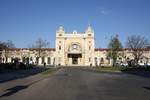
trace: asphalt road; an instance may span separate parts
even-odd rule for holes
[[[57,72],[53,75],[49,76],[36,75],[21,79],[18,79],[0,84],[0,100],[150,100],[150,79],[148,78],[122,73],[97,73],[92,71],[82,70],[78,68],[62,68]]]

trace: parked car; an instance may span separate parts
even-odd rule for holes
[[[121,63],[120,65],[123,67],[127,67],[128,65],[128,63]]]

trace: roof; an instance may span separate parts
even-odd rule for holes
[[[27,50],[38,50],[38,48],[9,48],[9,50],[14,51]],[[106,51],[110,49],[107,48],[95,48],[95,51]],[[55,48],[42,48],[42,50],[53,51],[55,51]],[[145,49],[141,49],[139,50],[150,51],[150,48],[143,48]],[[133,49],[127,48],[122,49],[125,50],[131,51]]]
[[[14,51],[27,50],[37,50],[39,48],[9,48],[9,50]],[[42,50],[53,51],[55,51],[55,48],[42,48]]]
[[[110,49],[104,48],[95,48],[95,51],[106,51]]]
[[[95,51],[106,51],[110,49],[107,48],[95,48]],[[141,49],[137,49],[139,50],[150,51],[150,48],[143,48]],[[126,50],[131,51],[133,49],[129,48],[125,48],[121,50]],[[135,50],[136,50],[136,49],[135,48]]]

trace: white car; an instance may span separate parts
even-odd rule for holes
[[[124,67],[127,67],[128,65],[128,63],[121,63],[120,65]]]

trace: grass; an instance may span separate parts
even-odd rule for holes
[[[133,71],[142,72],[140,71],[145,72],[150,72],[150,67],[129,67],[121,71]]]
[[[59,69],[57,68],[49,68],[49,69],[41,73],[43,75],[48,75],[53,73]]]
[[[121,67],[97,67],[93,69],[98,72],[115,72],[128,71],[132,71],[145,72],[150,72],[150,67],[145,67],[147,68],[141,67],[123,67],[125,68]]]
[[[97,67],[96,66],[95,71],[100,72],[122,72],[120,71],[124,68],[118,67]]]

